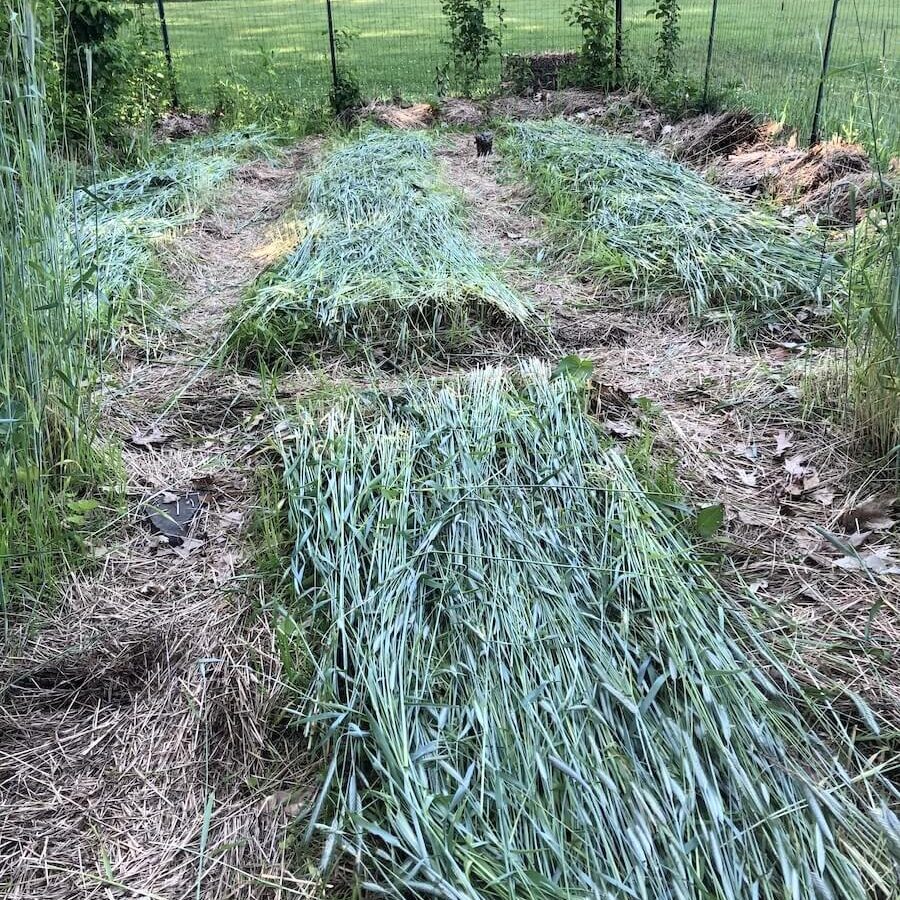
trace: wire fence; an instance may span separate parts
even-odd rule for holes
[[[164,17],[179,100],[187,107],[210,108],[229,93],[276,96],[299,104],[324,102],[331,88],[332,70],[329,13],[337,68],[354,74],[365,96],[421,99],[454,89],[446,79],[448,33],[440,0],[158,0],[141,14]],[[872,134],[872,123],[884,144],[900,144],[900,1],[887,0],[687,0],[680,5],[680,43],[677,72],[690,82],[794,126],[805,140],[812,134],[815,108],[820,108],[819,130],[822,136]],[[481,88],[487,92],[499,89],[505,61],[512,56],[578,50],[582,38],[578,30],[566,23],[565,10],[572,0],[499,0],[487,15],[499,36],[499,45],[483,73]],[[658,37],[658,21],[647,13],[653,0],[618,0],[623,71],[638,82],[652,74]]]

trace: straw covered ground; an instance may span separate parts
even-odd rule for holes
[[[897,889],[900,726],[900,556],[890,490],[856,454],[838,418],[808,404],[803,382],[818,356],[804,318],[828,311],[831,256],[762,214],[693,180],[703,215],[728,224],[693,258],[691,208],[673,187],[662,205],[683,230],[667,247],[664,222],[640,233],[646,202],[624,208],[619,186],[590,213],[616,208],[629,246],[591,243],[604,265],[585,266],[560,237],[559,207],[521,173],[553,170],[553,197],[585,188],[595,199],[610,186],[567,174],[557,138],[576,126],[561,122],[510,133],[502,153],[476,161],[470,133],[372,131],[301,144],[274,161],[235,161],[217,177],[214,208],[200,202],[154,259],[175,295],[177,311],[153,331],[153,353],[123,349],[103,387],[103,438],[121,448],[127,478],[126,511],[93,550],[98,564],[70,574],[59,602],[38,620],[10,621],[0,674],[0,886],[8,897],[274,898],[368,894],[410,897],[887,898]],[[630,171],[649,194],[679,175],[671,163],[609,135],[586,149],[574,134],[568,146],[640,161]],[[199,504],[187,538],[173,547],[147,526],[147,502],[191,491]],[[780,280],[768,279],[763,249],[777,253]],[[566,213],[582,228],[584,205],[573,200]]]

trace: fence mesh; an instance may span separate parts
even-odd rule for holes
[[[704,84],[711,27],[715,18],[708,78],[711,94],[723,95],[796,128],[804,139],[810,135],[831,19],[835,13],[829,65],[822,87],[821,135],[870,133],[873,120],[882,144],[896,147],[900,141],[900,3],[894,0],[685,0],[680,7],[681,45],[677,55],[678,73],[696,85]],[[163,0],[175,78],[183,106],[210,108],[224,91],[276,96],[299,104],[324,102],[332,84],[326,0]],[[338,66],[355,74],[365,96],[418,99],[454,89],[447,75],[447,30],[440,0],[331,0]],[[581,34],[566,22],[564,12],[571,0],[500,0],[488,11],[488,23],[498,29],[501,44],[483,73],[481,88],[487,92],[499,88],[503,60],[515,55],[578,50]],[[621,0],[623,60],[627,72],[640,80],[653,72],[658,24],[648,12],[654,0]]]

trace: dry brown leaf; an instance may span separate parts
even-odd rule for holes
[[[820,477],[815,470],[809,470],[808,474],[805,475],[802,482],[803,492],[806,493],[816,490],[820,485]]]
[[[847,532],[862,531],[887,531],[894,527],[896,520],[892,519],[889,514],[893,503],[893,499],[885,498],[871,497],[841,514],[837,523]]]
[[[835,491],[827,486],[823,486],[813,491],[809,498],[825,507],[832,505],[836,496]]]
[[[808,458],[803,454],[798,454],[787,459],[784,463],[784,469],[793,477],[797,479],[803,478],[811,469],[808,463]]]
[[[149,449],[163,445],[171,440],[171,435],[167,435],[160,431],[159,426],[153,426],[146,430],[137,429],[126,439],[133,445],[145,449]]]
[[[213,565],[213,579],[214,583],[221,584],[227,582],[233,577],[236,565],[240,558],[239,554],[232,552],[227,552],[218,558]]]
[[[636,425],[630,422],[622,420],[610,420],[608,419],[603,421],[603,427],[608,431],[613,434],[623,438],[628,438],[635,437],[641,434],[641,429]]]
[[[867,570],[873,573],[883,575],[900,575],[900,561],[889,556],[889,548],[880,548],[873,551],[855,556],[844,556],[831,562],[833,567],[851,571],[858,570]]]
[[[845,543],[854,548],[859,548],[871,535],[873,533],[869,531],[855,533],[844,538]]]
[[[191,556],[198,550],[205,545],[205,541],[189,536],[185,536],[182,540],[180,546],[172,546],[172,552],[183,559],[187,559]]]
[[[775,460],[783,457],[787,450],[793,446],[793,432],[787,432],[782,430],[775,434],[776,446],[774,456]]]

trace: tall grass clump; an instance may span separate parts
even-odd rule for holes
[[[825,306],[826,292],[838,274],[837,265],[819,237],[793,235],[773,217],[734,200],[690,170],[629,139],[559,120],[513,124],[507,128],[502,147],[529,179],[546,208],[552,228],[565,249],[572,250],[596,275],[657,295],[686,295],[691,316],[726,321],[737,340],[764,328],[781,326],[804,308]]]
[[[792,678],[707,573],[661,491],[646,489],[625,456],[607,446],[587,413],[583,381],[529,362],[513,373],[488,368],[442,382],[419,382],[392,397],[369,393],[347,396],[319,415],[308,410],[280,430],[289,521],[295,541],[290,566],[294,591],[278,627],[287,670],[298,690],[290,714],[322,763],[322,780],[301,821],[303,842],[316,849],[323,874],[340,860],[355,868],[358,889],[376,896],[431,898],[682,898],[839,898],[853,900],[892,895],[891,853],[900,837],[870,778],[859,777],[831,712],[807,706]]]
[[[346,350],[369,350],[379,345],[399,355],[473,344],[481,324],[494,321],[524,326],[532,320],[531,307],[503,282],[496,270],[480,255],[464,229],[461,205],[441,182],[426,138],[418,134],[375,131],[347,141],[330,152],[304,184],[293,249],[259,278],[235,314],[228,348],[245,362],[284,360],[312,345],[329,345]]]
[[[900,206],[894,204],[884,216],[874,211],[857,230],[855,249],[851,255],[848,274],[849,284],[846,324],[850,349],[848,379],[849,404],[855,433],[865,451],[884,461],[890,477],[900,485]]]
[[[0,50],[0,611],[42,593],[68,552],[77,550],[76,527],[95,502],[88,496],[106,464],[94,441],[95,412],[91,397],[95,366],[86,349],[84,309],[72,288],[72,264],[68,254],[66,231],[69,224],[62,214],[62,199],[71,188],[48,143],[44,82],[36,23],[30,5],[10,7],[6,44]]]

